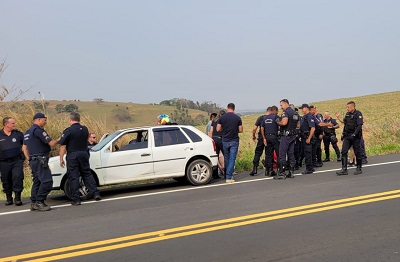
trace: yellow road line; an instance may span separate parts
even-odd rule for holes
[[[385,192],[378,193],[354,197],[336,200],[313,204],[278,210],[243,216],[191,225],[162,230],[139,234],[129,236],[82,244],[42,251],[13,256],[0,259],[0,261],[13,261],[51,255],[64,252],[75,251],[80,249],[91,248],[103,245],[110,245],[108,246],[85,250],[57,256],[57,259],[62,259],[62,256],[76,254],[76,256],[120,248],[127,246],[138,245],[158,241],[184,236],[240,226],[263,222],[278,219],[305,214],[319,212],[349,206],[385,200],[400,197],[400,195],[386,196],[400,193],[400,190],[394,190]],[[110,244],[138,239],[145,238],[141,240],[113,245]],[[178,231],[193,230],[174,234],[170,234]],[[373,199],[355,202],[350,202],[369,198]],[[263,218],[262,217],[274,215],[282,214],[278,216]],[[314,209],[300,212],[293,212],[312,208]],[[37,261],[52,261],[41,258]],[[244,221],[236,223],[233,222],[252,219],[251,221]],[[340,203],[342,205],[328,206]],[[347,201],[352,203],[345,204]],[[329,206],[324,208],[317,207]],[[295,213],[283,214],[289,212]],[[380,198],[372,198],[374,197],[382,197]],[[203,227],[207,228],[199,229]]]

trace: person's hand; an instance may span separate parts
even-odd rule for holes
[[[307,138],[306,140],[306,144],[310,144],[311,142],[311,138]]]
[[[338,112],[335,112],[335,115],[338,119],[340,115]]]
[[[322,140],[323,139],[323,135],[321,135],[323,134],[319,135],[319,139]]]
[[[253,141],[254,143],[256,141],[256,137],[254,135],[252,139]]]
[[[265,147],[267,144],[267,139],[265,137],[263,140]]]
[[[333,125],[330,121],[327,125],[327,127],[332,128],[333,126]]]
[[[65,166],[65,162],[62,158],[60,161],[60,165],[63,169]]]

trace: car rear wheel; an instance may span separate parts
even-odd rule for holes
[[[87,197],[89,193],[88,190],[83,181],[82,178],[79,178],[80,187],[79,188],[79,192],[81,200],[85,200]],[[72,196],[72,192],[71,192],[69,180],[67,179],[64,184],[63,190],[66,196],[67,196],[70,200]]]
[[[186,171],[186,175],[187,179],[191,184],[196,185],[203,185],[209,183],[212,178],[212,174],[213,172],[212,167],[208,161],[202,159],[198,159],[190,163]]]

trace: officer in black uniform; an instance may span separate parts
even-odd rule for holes
[[[67,163],[67,169],[72,198],[72,205],[81,205],[79,190],[80,187],[79,178],[81,174],[82,180],[89,191],[89,195],[95,197],[93,198],[97,201],[101,200],[100,194],[97,188],[96,183],[90,170],[88,144],[87,139],[89,135],[87,127],[80,124],[80,113],[72,112],[69,118],[70,127],[64,130],[59,143],[61,145],[60,150],[60,163],[61,167],[65,167],[64,156],[66,152],[68,153],[66,157]]]
[[[357,167],[354,175],[362,174],[362,166],[361,143],[362,133],[363,117],[361,112],[355,109],[355,101],[351,101],[347,103],[347,112],[343,120],[344,124],[342,139],[343,142],[341,154],[342,158],[342,170],[335,172],[339,175],[347,175],[348,150],[352,145],[356,156]]]
[[[280,145],[279,149],[278,170],[279,170],[278,174],[274,179],[286,179],[285,167],[288,159],[289,165],[289,172],[287,177],[292,178],[295,176],[293,174],[295,166],[294,145],[297,133],[297,128],[299,121],[299,115],[289,106],[289,102],[287,99],[283,99],[280,101],[280,105],[284,112],[281,117],[280,121],[276,123],[280,126]]]
[[[324,134],[323,138],[325,154],[326,158],[323,162],[329,162],[330,160],[330,152],[329,147],[331,143],[335,151],[337,157],[337,161],[341,161],[340,156],[340,152],[339,148],[337,144],[338,141],[335,130],[339,128],[339,125],[336,120],[331,117],[329,112],[325,112],[324,114],[324,118],[323,123],[327,124],[331,123],[332,124],[331,128],[330,126],[325,126],[323,129]]]
[[[294,149],[294,153],[296,162],[295,166],[295,170],[299,170],[299,169],[302,165],[302,155],[304,155],[302,145],[300,133],[300,125],[298,125],[297,130],[298,131],[296,137]],[[295,105],[292,105],[292,108],[298,113],[299,109],[293,106]],[[299,115],[299,122],[301,125],[302,120],[302,116]],[[304,156],[303,157],[304,159]]]
[[[22,205],[21,197],[21,193],[23,189],[23,181],[24,177],[23,170],[23,165],[24,159],[22,151],[22,147],[24,139],[23,133],[17,130],[15,124],[15,119],[6,116],[3,120],[3,128],[0,132],[0,165],[1,179],[4,193],[6,194],[6,200],[5,205],[8,206],[13,204],[12,192],[14,192],[15,201],[15,205],[19,206]]]
[[[265,147],[263,140],[263,138],[261,132],[261,127],[263,119],[266,115],[270,113],[271,108],[269,107],[268,107],[265,114],[258,117],[253,127],[252,134],[253,132],[253,136],[252,138],[254,142],[257,140],[257,142],[254,154],[253,163],[253,168],[251,172],[248,174],[251,176],[255,176],[253,175],[257,174],[259,163],[262,154],[263,154]],[[257,138],[256,136],[257,130],[258,131]]]
[[[46,205],[44,201],[52,189],[53,181],[51,171],[49,168],[48,163],[51,147],[57,145],[57,140],[53,140],[44,129],[44,127],[47,123],[47,117],[42,113],[36,113],[33,118],[33,124],[29,130],[27,130],[24,136],[24,144],[26,147],[29,154],[29,162],[32,172],[33,183],[31,193],[31,211],[47,211],[51,209],[50,206]]]
[[[263,142],[265,146],[265,164],[266,168],[265,175],[268,176],[272,176],[276,174],[273,169],[274,155],[275,150],[277,157],[279,154],[279,149],[278,130],[279,128],[277,123],[277,119],[279,119],[278,115],[278,109],[275,105],[267,109],[267,115],[263,117],[261,129],[262,139],[263,137]]]
[[[304,174],[310,174],[314,172],[314,170],[312,160],[313,155],[312,154],[313,143],[315,143],[315,135],[314,137],[315,129],[315,119],[311,112],[310,113],[310,108],[308,104],[301,104],[303,105],[299,108],[302,109],[303,115],[300,127],[300,131],[301,139],[303,145],[305,161],[306,170],[301,173]]]
[[[319,113],[317,111],[315,106],[311,105],[310,106],[310,111],[313,115],[315,120],[315,142],[313,145],[313,163],[314,167],[321,167],[323,166],[322,159],[322,150],[321,145],[323,138],[323,129],[324,125],[323,120],[323,116]]]

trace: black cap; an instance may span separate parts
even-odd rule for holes
[[[33,120],[41,118],[48,118],[42,113],[37,113],[33,116]]]
[[[307,104],[302,104],[300,107],[300,109],[306,108],[310,108],[311,107]]]

